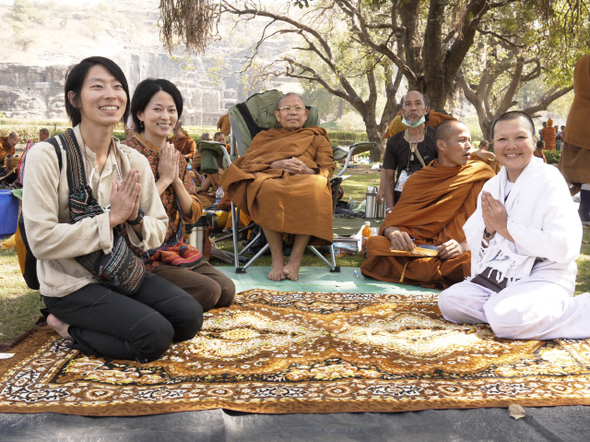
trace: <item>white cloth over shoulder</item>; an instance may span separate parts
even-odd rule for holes
[[[481,208],[481,198],[478,198],[477,209],[464,225],[464,229],[469,247],[472,252],[471,274],[475,276],[489,267],[496,268],[509,283],[533,274],[538,278],[546,279],[559,284],[573,294],[577,268],[575,261],[579,254],[582,236],[582,225],[565,180],[556,167],[544,163],[540,159],[533,157],[516,181],[505,202],[506,168],[501,169],[497,176],[489,180],[484,186],[482,191],[489,191],[496,200],[503,201],[508,215],[507,229],[514,240],[513,242],[498,233],[490,240],[488,248],[481,245],[485,226]],[[499,256],[507,259],[493,260]]]

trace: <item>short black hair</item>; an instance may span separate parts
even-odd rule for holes
[[[39,133],[45,133],[43,134],[49,135],[50,133],[48,129],[46,128],[41,128],[39,131]]]
[[[224,132],[218,131],[220,132],[216,132],[213,137],[214,139],[218,137],[219,135],[223,135],[225,138],[225,136]]]
[[[150,101],[158,92],[163,91],[171,95],[176,106],[178,118],[180,119],[183,109],[183,101],[181,93],[173,83],[165,79],[158,79],[148,78],[138,84],[134,92],[131,107],[131,113],[137,133],[142,133],[145,129],[144,125],[141,125],[137,113],[144,112]]]
[[[542,140],[538,140],[536,144],[536,148],[544,148],[545,146],[545,142]]]
[[[517,119],[522,118],[529,123],[531,131],[532,136],[534,139],[535,135],[535,128],[534,123],[531,117],[527,113],[520,111],[510,111],[505,113],[495,120],[492,126],[492,140],[493,138],[496,124],[501,121],[508,121]]]
[[[85,59],[76,65],[70,67],[66,75],[65,88],[65,106],[68,116],[71,121],[73,126],[80,124],[81,120],[81,114],[78,108],[71,104],[67,94],[72,91],[74,95],[74,101],[78,101],[79,99],[83,83],[87,76],[89,70],[94,66],[99,64],[105,67],[121,84],[127,96],[127,101],[123,121],[125,121],[129,113],[130,103],[130,95],[127,81],[123,72],[115,62],[105,57],[97,56],[93,56]]]
[[[442,122],[436,126],[435,135],[435,141],[442,140],[447,141],[452,136],[455,131],[455,123],[464,124],[459,121],[454,119],[452,120],[446,120]]]

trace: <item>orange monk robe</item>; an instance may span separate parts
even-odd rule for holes
[[[588,136],[588,123],[590,120],[590,54],[586,54],[579,59],[576,63],[574,73],[574,99],[567,118],[566,128],[563,135],[564,141],[571,145],[580,147],[586,150],[590,150],[590,136]],[[587,181],[578,181],[581,182],[589,182]]]
[[[499,172],[502,167],[501,163],[498,162],[500,161],[489,159],[485,159],[478,156],[475,151],[470,154],[470,160],[475,161],[479,161],[483,162],[489,166],[494,172],[496,174]]]
[[[536,149],[533,151],[533,155],[536,157],[541,158],[546,164],[547,162],[546,158],[542,149]]]
[[[556,147],[556,132],[554,127],[548,125],[548,126],[541,129],[541,135],[545,144],[545,150],[555,151]]]
[[[567,119],[566,127],[563,136],[564,142],[559,162],[559,168],[568,183],[590,183],[590,138],[588,130],[588,121],[590,121],[590,54],[586,54],[577,61],[574,70],[574,98]]]
[[[462,227],[469,217],[476,209],[478,195],[486,181],[494,176],[493,171],[485,164],[479,161],[469,162],[465,166],[443,167],[435,159],[427,166],[412,175],[405,184],[404,191],[398,203],[382,223],[379,235],[370,238],[367,244],[367,260],[361,264],[361,270],[364,275],[383,281],[416,285],[432,288],[443,289],[470,276],[470,263],[471,255],[468,250],[454,259],[442,260],[438,257],[393,256],[391,250],[391,241],[382,235],[387,227],[394,226],[408,233],[416,245],[440,245],[451,239],[461,243],[466,241]]]
[[[326,130],[315,126],[296,130],[280,129],[270,129],[259,133],[253,140],[246,154],[237,159],[222,175],[221,186],[234,204],[248,214],[261,227],[288,234],[311,235],[310,244],[331,244],[333,236],[332,217],[332,200],[329,179],[334,169],[332,149]],[[295,157],[317,173],[313,175],[292,175],[282,170],[269,168],[272,162]]]
[[[449,120],[457,120],[452,115],[446,114],[442,112],[434,111],[430,111],[428,115],[428,121],[426,121],[426,125],[434,128],[444,121]],[[401,110],[396,117],[392,121],[385,134],[385,138],[388,138],[407,129],[409,127],[402,123]]]
[[[221,116],[218,121],[216,126],[220,132],[222,132],[227,136],[225,137],[229,136],[231,131],[229,114],[224,114],[226,115]]]
[[[172,137],[170,141],[173,143],[175,148],[183,155],[188,156],[188,160],[192,160],[194,156],[196,148],[196,144],[194,140],[189,135],[184,129],[183,132],[184,136],[180,138]]]
[[[8,141],[8,136],[4,137],[0,137],[0,165],[3,165],[6,156],[11,156],[15,154],[15,147],[10,145]]]

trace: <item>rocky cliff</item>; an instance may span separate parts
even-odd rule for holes
[[[119,64],[126,75],[132,92],[137,83],[147,77],[166,78],[175,83],[182,92],[185,102],[184,123],[191,125],[214,125],[230,106],[245,98],[243,80],[236,74],[213,79],[211,72],[216,70],[220,64],[232,64],[251,48],[245,37],[227,34],[222,42],[213,42],[204,56],[187,57],[180,54],[172,59],[163,49],[158,39],[158,0],[110,0],[99,3],[69,3],[65,0],[54,0],[46,3],[27,0],[16,0],[19,5],[0,5],[0,21],[4,23],[0,36],[0,111],[8,118],[43,119],[65,119],[63,88],[65,75],[69,66],[88,56],[99,55],[109,57]]]

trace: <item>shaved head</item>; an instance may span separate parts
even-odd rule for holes
[[[281,97],[277,104],[277,109],[279,109],[284,99],[286,99],[289,97],[296,97],[300,100],[304,107],[305,107],[305,104],[303,99],[301,95],[297,93],[293,92],[288,92]]]
[[[469,160],[471,145],[471,137],[468,129],[466,125],[456,120],[446,120],[437,126],[435,134],[438,154],[438,160],[441,165],[447,167],[453,167],[465,165]]]
[[[463,124],[456,120],[446,120],[436,126],[435,135],[435,140],[440,140],[447,141],[453,136],[455,132],[459,130],[459,125],[464,126]]]

